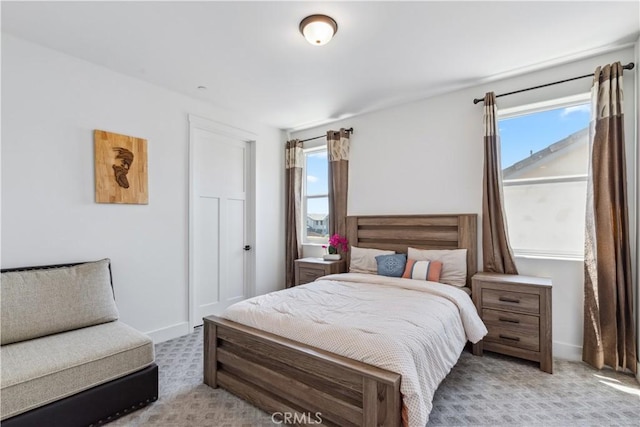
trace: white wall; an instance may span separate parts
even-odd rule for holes
[[[636,212],[640,212],[640,150],[637,143],[640,142],[640,119],[638,116],[640,113],[640,37],[636,40],[635,51],[635,89],[636,87],[635,111],[636,133],[635,132],[636,147],[635,158],[637,167],[636,170],[636,187],[638,196],[636,200]],[[635,289],[636,295],[636,300],[635,311],[637,322],[636,334],[637,338],[637,354],[638,362],[636,378],[640,381],[640,273],[637,268],[635,277],[637,285]],[[637,250],[636,266],[640,266],[640,250]],[[640,232],[640,227],[636,227],[636,237]],[[640,215],[636,219],[638,224],[640,221]]]
[[[499,94],[593,72],[596,66],[620,60],[624,64],[634,60],[634,48],[627,48],[600,56],[466,89],[416,102],[350,118],[320,127],[292,133],[292,137],[303,139],[324,133],[328,129],[355,127],[351,145],[348,211],[349,215],[370,214],[481,213],[483,156],[482,135],[482,103],[475,105],[471,101],[491,90]],[[555,356],[574,359],[581,358],[583,278],[581,262],[561,260],[541,260],[518,258],[516,262],[521,274],[546,276],[553,278],[553,335]],[[587,92],[592,84],[589,78],[498,99],[499,108],[507,108]],[[636,113],[631,96],[626,98],[626,125],[632,236],[636,231],[635,149],[634,120]],[[625,91],[630,94],[635,92],[634,84],[635,74],[626,72],[625,77]],[[306,247],[305,254],[313,256],[317,253]],[[633,237],[633,252],[635,260],[635,237]]]
[[[8,267],[111,258],[117,304],[123,321],[161,341],[188,333],[188,114],[194,114],[258,134],[256,145],[256,181],[257,239],[255,243],[257,291],[262,293],[284,287],[284,241],[282,132],[233,113],[34,44],[2,34],[2,267]],[[115,205],[94,203],[93,129],[100,129],[148,139],[149,205]]]

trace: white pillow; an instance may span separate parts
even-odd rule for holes
[[[349,272],[358,273],[377,274],[377,267],[376,256],[383,255],[388,255],[395,254],[395,251],[361,248],[359,248],[351,245],[350,252],[350,265]]]
[[[440,261],[443,265],[439,282],[460,287],[466,287],[467,271],[467,249],[443,250],[424,250],[408,247],[408,259],[413,259],[419,261]]]

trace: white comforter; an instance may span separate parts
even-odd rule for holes
[[[401,389],[410,427],[425,426],[432,407],[432,401],[436,388],[456,363],[467,340],[478,342],[487,332],[469,296],[461,289],[438,283],[365,274],[348,273],[327,276],[309,284],[252,298],[230,306],[222,315],[224,318],[392,371],[402,375]]]

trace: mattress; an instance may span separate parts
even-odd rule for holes
[[[456,363],[467,341],[478,342],[487,332],[468,294],[459,288],[439,283],[366,274],[346,273],[323,277],[311,283],[249,299],[230,306],[221,317],[397,373],[402,374],[401,391],[406,422],[410,426],[425,426],[432,407],[432,400],[437,387]]]

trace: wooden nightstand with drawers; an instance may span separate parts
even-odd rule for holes
[[[342,273],[346,271],[346,260],[325,261],[323,258],[302,258],[294,261],[295,269],[295,286],[315,281],[318,278],[326,275],[333,274]]]
[[[488,330],[488,335],[481,341],[473,346],[473,354],[480,355],[486,350],[539,362],[541,370],[552,374],[553,368],[552,343],[552,305],[552,281],[547,278],[489,273],[478,273],[472,277],[472,298],[477,310]]]

